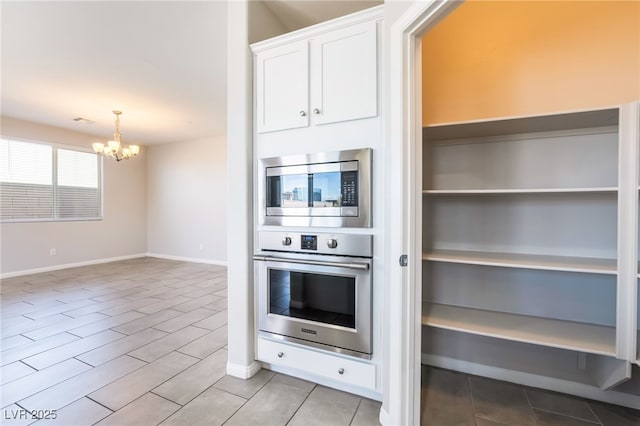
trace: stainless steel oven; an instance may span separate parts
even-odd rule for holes
[[[260,212],[260,224],[269,225],[341,227],[371,227],[371,149],[362,149],[260,159],[258,184]]]
[[[299,233],[279,231],[264,231],[259,233],[260,253],[254,256],[257,266],[258,322],[260,333],[278,339],[296,342],[363,358],[371,358],[372,290],[372,235],[366,235],[315,233]]]

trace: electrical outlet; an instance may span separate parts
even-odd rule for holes
[[[51,248],[49,251],[49,255],[51,256],[55,256],[57,253],[57,252],[55,248]]]
[[[199,245],[199,249],[202,250],[203,250],[204,245],[203,245],[202,241]]]

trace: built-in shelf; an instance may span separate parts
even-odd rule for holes
[[[522,374],[520,382],[559,391],[587,388],[610,389],[632,377],[630,365],[640,364],[640,316],[633,306],[636,296],[629,280],[635,272],[640,287],[640,258],[636,260],[638,244],[638,157],[640,106],[635,103],[611,108],[524,117],[513,117],[431,125],[423,127],[420,155],[415,161],[422,173],[416,178],[416,211],[422,220],[416,245],[423,260],[416,272],[422,279],[422,358],[425,363],[509,380]]]
[[[619,191],[617,187],[589,187],[585,188],[524,188],[518,189],[514,188],[504,189],[463,189],[459,190],[451,189],[429,189],[421,191],[426,195],[475,195],[508,194],[546,194],[559,193],[563,194],[580,193],[610,193]]]
[[[512,117],[501,119],[492,119],[431,125],[425,127],[431,140],[460,139],[486,137],[494,137],[502,135],[510,135],[528,133],[562,131],[569,129],[592,129],[598,127],[618,126],[619,122],[619,115],[617,107],[603,110],[571,112],[562,114],[551,114],[532,117]]]
[[[506,340],[537,344],[557,348],[604,355],[615,355],[615,343],[616,335],[615,328],[611,327],[546,318],[536,317],[447,305],[423,303],[422,310],[422,324],[427,326],[480,335]]]
[[[608,259],[558,256],[490,252],[445,250],[434,250],[423,254],[423,260],[438,262],[442,262],[489,266],[560,271],[606,274],[617,275],[617,263],[615,259]]]

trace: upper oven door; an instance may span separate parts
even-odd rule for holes
[[[341,257],[339,261],[288,259],[272,256],[255,256],[258,272],[258,295],[259,329],[276,335],[313,342],[317,344],[328,345],[327,349],[348,353],[371,354],[371,260],[362,258],[353,259]]]
[[[271,158],[260,160],[259,168],[258,189],[260,212],[260,224],[265,225],[344,227],[371,227],[370,200],[370,153],[370,149],[355,150],[288,157]]]

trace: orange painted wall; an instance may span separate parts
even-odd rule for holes
[[[423,37],[423,125],[487,118],[592,108],[640,100],[640,0],[627,1],[470,1],[462,4]]]

